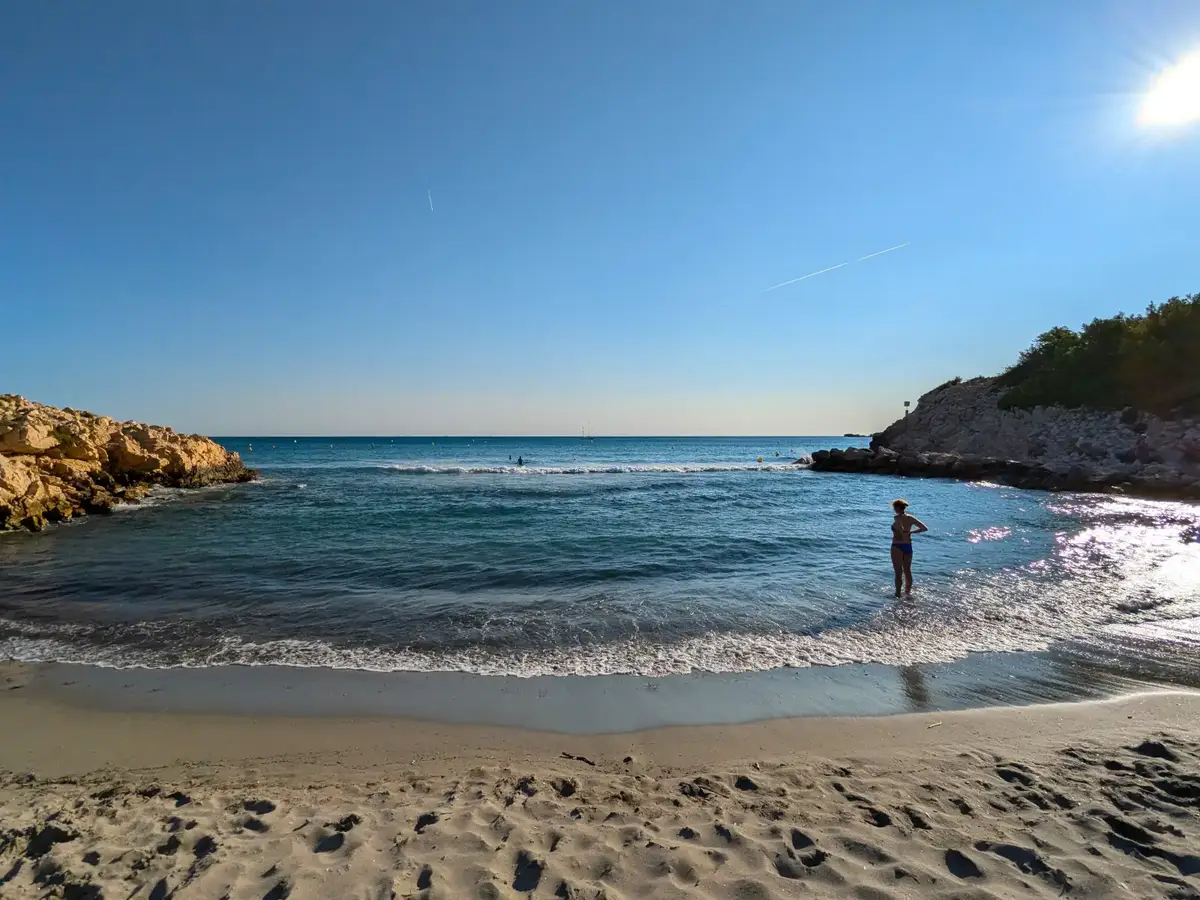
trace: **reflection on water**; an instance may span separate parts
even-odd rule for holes
[[[915,712],[927,711],[931,705],[929,692],[920,666],[904,666],[899,669],[904,693],[908,701],[910,711]]]

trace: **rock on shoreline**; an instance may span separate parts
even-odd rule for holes
[[[18,529],[41,530],[46,524],[84,514],[109,511],[117,504],[137,501],[156,485],[187,488],[253,480],[258,472],[245,467],[240,456],[199,435],[179,435],[170,428],[116,420],[69,408],[61,409],[32,402],[18,395],[0,394],[0,530]]]
[[[990,481],[1025,489],[1054,491],[1111,492],[1184,499],[1200,499],[1200,482],[1183,477],[1142,478],[1114,473],[1097,473],[1079,465],[1055,466],[989,457],[966,456],[950,453],[901,453],[885,448],[848,448],[816,451],[808,468],[817,471],[877,474],[907,477],[948,478],[972,481]]]
[[[1117,411],[1048,407],[1030,409],[1003,409],[999,402],[1004,391],[994,378],[978,378],[967,381],[953,380],[923,395],[912,413],[873,436],[870,447],[815,452],[811,468],[818,471],[862,472],[917,477],[936,477],[994,481],[1029,489],[1116,492],[1200,500],[1200,422],[1187,419],[1166,420],[1131,409]]]

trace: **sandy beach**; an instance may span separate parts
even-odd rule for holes
[[[971,2],[100,3],[6,2],[0,15],[0,251],[0,900],[1200,900],[1200,177],[1200,0]]]
[[[584,736],[384,718],[272,717],[76,709],[28,690],[29,668],[7,666],[0,706],[0,894],[7,898],[360,898],[891,897],[1200,897],[1200,694],[1175,692],[1149,693],[1111,701],[884,717],[782,719],[752,724],[669,728],[625,734]]]

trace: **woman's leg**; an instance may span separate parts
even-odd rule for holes
[[[902,552],[899,548],[893,545],[891,548],[891,559],[893,564],[895,577],[895,596],[900,597],[903,583],[902,581],[904,568],[904,556]]]
[[[903,555],[903,572],[906,584],[906,592],[911,593],[913,585],[912,566],[912,553],[902,554]]]

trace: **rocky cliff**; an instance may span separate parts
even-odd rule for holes
[[[115,420],[87,412],[50,407],[10,394],[0,396],[0,530],[18,528],[39,530],[48,523],[83,514],[110,511],[116,504],[138,500],[153,486],[198,487],[216,483],[253,480],[257,472],[245,467],[239,456],[200,435],[179,435],[169,428]]]
[[[1184,419],[1169,421],[1130,409],[1114,412],[1053,406],[1004,410],[997,404],[1003,390],[994,379],[979,378],[968,381],[947,383],[921,396],[914,411],[874,437],[874,444],[900,452],[938,452],[970,457],[996,457],[1063,469],[1078,465],[1094,475],[1135,479],[1200,479],[1200,422]]]
[[[993,378],[978,378],[967,381],[953,380],[921,396],[913,412],[872,437],[870,450],[823,451],[813,456],[813,469],[917,476],[999,480],[1022,487],[1081,490],[1122,490],[1155,495],[1200,498],[1200,421],[1185,419],[1166,420],[1128,408],[1115,412],[1053,406],[1005,410],[998,404],[1004,389]]]

